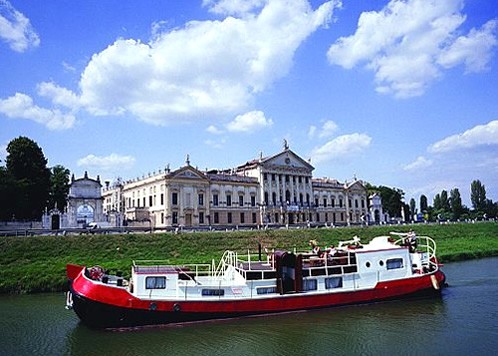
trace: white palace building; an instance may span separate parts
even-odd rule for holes
[[[367,191],[361,180],[344,183],[325,178],[313,178],[312,174],[314,167],[291,150],[285,141],[283,151],[268,157],[262,156],[230,170],[213,170],[201,171],[191,165],[188,155],[184,166],[176,170],[166,169],[139,179],[106,183],[102,190],[103,216],[111,226],[131,225],[145,223],[156,229],[166,229],[178,227],[195,228],[218,228],[255,227],[270,225],[325,225],[330,226],[375,223],[384,218],[378,195],[375,199],[375,205],[367,204]]]

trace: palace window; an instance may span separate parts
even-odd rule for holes
[[[231,194],[227,194],[226,197],[226,205],[228,206],[232,206],[232,198]]]
[[[172,205],[178,205],[178,194],[177,192],[173,192],[172,195]]]
[[[217,206],[219,205],[218,194],[213,194],[213,206]]]
[[[323,198],[323,206],[326,207],[327,207],[327,198]]]
[[[251,206],[254,207],[256,206],[256,198],[253,194],[251,197]]]
[[[204,212],[199,212],[199,224],[204,224]]]
[[[214,214],[214,223],[217,224],[219,223],[219,214],[220,213],[216,212]]]
[[[255,224],[257,223],[257,214],[253,212],[252,215],[252,223]]]
[[[178,212],[173,212],[172,215],[172,224],[178,224]]]
[[[239,195],[239,205],[241,208],[244,204],[244,197],[243,195]]]
[[[204,195],[203,193],[199,193],[198,196],[198,204],[199,206],[203,206],[204,204]]]
[[[245,223],[245,213],[241,212],[243,213],[240,213],[240,223],[243,224]]]
[[[160,198],[160,204],[163,205],[164,205],[164,195],[165,194],[161,193]]]
[[[233,213],[229,212],[227,214],[227,222],[228,224],[232,224],[232,214]]]

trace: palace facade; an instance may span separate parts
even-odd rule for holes
[[[341,183],[336,180],[325,178],[313,178],[312,174],[314,167],[295,153],[285,144],[282,151],[269,157],[261,157],[229,170],[211,170],[201,171],[191,165],[188,156],[185,165],[176,170],[166,169],[139,179],[115,182],[111,185],[107,181],[102,193],[104,214],[113,225],[146,223],[155,229],[178,227],[214,228],[219,227],[255,227],[263,225],[341,225],[362,224],[372,221],[367,202],[367,190],[361,181],[356,179],[348,183]]]

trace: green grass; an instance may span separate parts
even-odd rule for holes
[[[253,253],[257,252],[258,241],[270,248],[306,250],[310,239],[317,239],[322,247],[343,240],[348,240],[357,235],[365,242],[376,236],[387,234],[391,231],[406,232],[412,227],[418,235],[429,235],[437,241],[439,261],[444,262],[498,255],[498,223],[479,223],[477,224],[421,225],[414,226],[320,229],[252,231],[242,232],[205,232],[185,233],[176,235],[169,233],[160,234],[90,235],[14,237],[0,237],[0,293],[26,293],[64,290],[66,286],[65,267],[68,262],[90,266],[98,264],[107,269],[123,271],[125,276],[129,276],[131,261],[142,259],[160,259],[172,264],[181,263],[208,263],[214,258],[217,262],[225,250],[230,249],[245,254],[249,249]]]

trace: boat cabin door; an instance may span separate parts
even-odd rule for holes
[[[275,251],[277,278],[277,289],[280,294],[284,294],[302,291],[302,256],[293,254],[293,253],[281,251]]]

